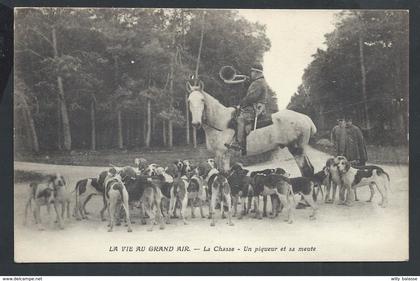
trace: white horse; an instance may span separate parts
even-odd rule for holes
[[[270,151],[274,151],[279,148],[287,147],[294,158],[303,176],[309,176],[313,175],[314,169],[306,154],[306,150],[310,137],[316,133],[316,128],[312,120],[306,115],[293,111],[284,109],[271,115],[273,124],[269,126],[254,130],[247,137],[247,155],[255,155]],[[203,127],[205,132],[207,149],[215,153],[217,165],[226,171],[230,169],[230,160],[231,154],[224,144],[231,143],[235,133],[233,129],[228,128],[228,123],[231,119],[232,114],[235,109],[232,107],[226,107],[209,94],[204,91],[202,82],[199,86],[191,86],[188,82],[187,87],[190,93],[188,98],[189,106],[192,117],[192,125],[195,127]]]

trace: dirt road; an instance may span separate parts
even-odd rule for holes
[[[369,191],[367,187],[359,189],[358,193],[360,200],[352,207],[320,203],[317,220],[309,221],[310,209],[296,210],[295,221],[292,225],[284,222],[285,214],[280,214],[279,218],[258,220],[249,216],[241,220],[234,218],[235,226],[230,226],[216,214],[218,219],[215,227],[211,227],[208,219],[189,218],[189,225],[184,225],[179,221],[175,221],[163,230],[156,229],[152,232],[146,231],[146,227],[139,224],[137,212],[133,211],[132,216],[135,223],[132,233],[127,233],[124,226],[117,227],[111,234],[107,232],[106,222],[100,222],[99,209],[102,203],[100,198],[93,198],[87,207],[91,214],[89,220],[77,221],[72,218],[66,221],[65,230],[60,230],[53,224],[54,216],[49,217],[43,212],[46,231],[38,231],[32,221],[28,226],[22,226],[25,203],[28,189],[28,184],[16,184],[14,189],[15,223],[15,262],[94,262],[101,261],[125,262],[204,261],[373,261],[404,260],[408,258],[408,166],[389,166],[381,165],[391,176],[391,190],[389,194],[389,207],[383,208],[377,206],[381,196],[377,193],[372,203],[365,202],[369,197]],[[66,177],[69,188],[73,189],[77,179],[95,176],[104,168],[98,167],[66,166],[19,162],[15,162],[15,169],[31,171],[51,172],[58,171]],[[290,154],[283,150],[274,161],[248,167],[254,169],[273,167],[283,167],[293,175],[298,175],[298,170]],[[321,169],[328,157],[325,153],[310,149],[309,156],[317,171]]]

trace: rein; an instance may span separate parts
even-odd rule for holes
[[[203,117],[202,124],[206,125],[207,126],[220,132],[224,131],[223,130],[213,126],[214,125],[210,125],[207,121],[207,117],[205,114]]]

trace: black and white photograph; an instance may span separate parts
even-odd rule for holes
[[[164,8],[14,8],[14,43],[13,102],[14,124],[14,259],[16,263],[123,262],[284,262],[409,261],[409,10],[216,9]]]

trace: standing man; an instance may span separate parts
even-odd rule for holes
[[[334,145],[336,152],[335,151],[335,156],[344,155],[345,151],[346,139],[346,124],[344,118],[340,118],[338,119],[337,120],[337,125],[332,129],[331,134],[331,141]]]
[[[348,117],[346,120],[345,131],[346,129],[346,142],[344,156],[351,162],[358,166],[365,166],[367,159],[367,152],[365,143],[364,138],[362,132],[359,127],[352,124],[352,118]]]
[[[231,144],[225,144],[226,147],[242,151],[242,155],[246,155],[246,135],[250,132],[252,124],[257,115],[261,114],[265,114],[266,97],[268,91],[268,87],[263,74],[263,67],[261,63],[256,63],[252,65],[250,74],[251,82],[246,95],[240,103],[239,114],[237,118],[237,122],[236,141]]]
[[[365,166],[367,159],[367,152],[365,143],[363,135],[361,130],[356,126],[352,124],[352,117],[346,117],[346,123],[345,127],[346,135],[345,148],[344,155],[353,165],[358,166]],[[347,195],[344,202],[345,205],[351,206],[354,201],[358,201],[356,190],[350,188],[347,192]],[[341,193],[339,197],[344,197],[344,194],[342,196]],[[345,193],[347,191],[343,190],[341,190]],[[345,199],[341,198],[339,199]]]

